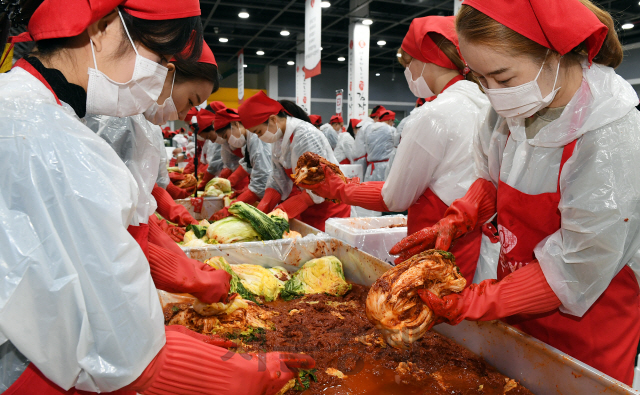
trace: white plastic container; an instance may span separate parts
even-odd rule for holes
[[[362,165],[358,164],[353,165],[349,164],[351,165],[339,165],[340,170],[341,170],[345,177],[349,178],[358,177],[359,177],[362,182],[363,180],[364,174],[364,170]]]
[[[394,245],[407,236],[407,217],[403,215],[396,216],[373,217],[363,218],[331,218],[326,221],[325,232],[331,236],[374,256],[387,263],[392,264],[397,257],[389,254],[388,252]],[[405,225],[402,227],[398,227],[388,228],[392,225]]]
[[[196,213],[193,206],[191,202],[191,198],[182,199],[174,200],[178,204],[183,205],[196,220],[208,219],[214,214],[218,211],[224,208],[224,202],[223,198],[219,197],[204,197],[201,213]]]

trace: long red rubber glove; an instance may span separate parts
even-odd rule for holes
[[[180,325],[170,325],[165,327],[165,331],[168,332],[170,331],[184,334],[189,336],[196,340],[218,347],[222,347],[227,349],[231,347],[235,347],[238,345],[233,342],[223,338],[218,335],[214,334],[210,335],[201,334],[193,331],[184,326]]]
[[[190,161],[183,169],[183,174],[193,174],[194,172],[195,167],[192,161]]]
[[[184,254],[184,253],[175,240],[170,237],[163,229],[161,225],[162,223],[166,223],[166,221],[159,220],[155,215],[149,216],[149,243],[159,246],[172,251],[180,255]]]
[[[194,187],[186,189],[182,189],[171,183],[170,182],[167,186],[167,191],[173,199],[183,199],[193,195],[194,189]]]
[[[239,182],[250,175],[243,167],[244,166],[238,166],[238,167],[228,178],[229,181],[231,185],[231,187],[233,187]]]
[[[315,361],[307,355],[299,354],[272,353],[257,355],[253,354],[240,354],[204,343],[185,334],[170,330],[166,334],[166,342],[164,346],[140,376],[124,390],[134,390],[145,395],[201,395],[205,394],[228,395],[250,395],[257,394],[272,395],[278,392],[295,375],[288,367],[308,369],[315,367]]]
[[[512,273],[500,281],[492,280],[486,280],[478,284],[473,284],[459,294],[452,294],[441,298],[426,290],[419,290],[418,293],[422,300],[433,310],[434,314],[452,325],[456,325],[464,319],[475,321],[482,321],[493,320],[508,317],[515,314],[538,314],[554,310],[562,304],[549,285],[543,273],[537,260],[536,260]]]
[[[190,224],[198,224],[198,221],[194,219],[185,207],[177,203],[172,199],[170,194],[164,189],[155,184],[152,193],[157,203],[157,212],[166,219],[181,226],[186,226]]]
[[[267,188],[264,195],[257,208],[263,212],[267,213],[271,212],[276,205],[280,202],[281,198],[281,194],[276,190],[272,188]]]
[[[198,190],[204,190],[204,189],[206,185],[210,180],[214,178],[214,175],[210,174],[207,170],[203,173],[203,177],[202,181],[199,182],[198,186]]]
[[[156,228],[164,233],[175,243],[183,241],[185,233],[185,228],[179,227],[169,224],[166,220],[162,220],[158,219],[155,215],[149,216],[149,227],[153,226],[155,233]],[[154,244],[160,244],[159,242]]]
[[[237,197],[231,204],[238,202],[244,202],[248,204],[252,204],[256,202],[259,198],[257,195],[248,189]],[[228,210],[228,207],[224,207],[224,208],[213,214],[209,220],[210,222],[214,222],[222,219],[227,217],[231,215]]]
[[[229,175],[230,177],[232,173],[232,170],[228,168],[224,168],[221,172],[219,176],[217,177],[222,178],[228,179]]]
[[[401,262],[420,252],[434,248],[445,251],[449,249],[452,241],[483,224],[491,218],[496,212],[496,206],[497,192],[495,186],[489,181],[482,179],[477,179],[463,197],[454,201],[444,213],[444,217],[434,225],[423,229],[403,239],[390,250],[390,255],[401,255],[395,260],[396,264]]]
[[[196,260],[187,258],[184,254],[180,255],[172,251],[153,244],[149,244],[149,261],[152,277],[157,288],[168,292],[189,293],[206,303],[217,303],[227,299],[230,286],[230,275],[223,270],[216,270],[210,266]]]
[[[348,205],[358,206],[373,211],[385,212],[389,211],[382,197],[381,192],[384,182],[377,181],[361,183],[357,177],[348,179],[346,183],[327,166],[321,163],[325,176],[322,182],[312,185],[299,184],[300,187],[310,190],[319,196],[329,199],[338,200]]]
[[[301,214],[309,207],[315,205],[311,197],[308,193],[303,191],[303,192],[297,195],[287,198],[284,202],[277,206],[280,209],[286,212],[289,218],[294,218]]]

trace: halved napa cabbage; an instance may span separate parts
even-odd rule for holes
[[[342,264],[335,256],[327,256],[308,261],[296,272],[292,275],[290,280],[285,283],[285,288],[281,293],[282,298],[287,300],[307,294],[316,294],[325,293],[334,296],[342,296],[351,289],[351,285],[345,281]]]
[[[209,226],[206,233],[209,239],[214,240],[221,244],[256,241],[261,240],[260,236],[250,224],[234,216],[230,216],[214,223]]]
[[[269,270],[259,265],[243,264],[231,265],[231,269],[237,274],[245,288],[252,293],[264,297],[265,301],[269,302],[276,299],[284,287],[284,282],[279,279]]]

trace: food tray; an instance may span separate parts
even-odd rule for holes
[[[224,208],[224,202],[223,198],[219,197],[202,197],[204,198],[202,209],[200,214],[195,212],[191,202],[191,198],[181,199],[175,200],[176,203],[184,206],[195,219],[199,221],[203,219],[208,219],[214,214],[218,211]]]
[[[504,375],[517,380],[534,393],[539,395],[554,394],[640,394],[632,388],[517,330],[499,321],[485,322],[474,322],[464,321],[456,326],[441,324],[435,327],[436,331],[462,345],[483,358]],[[202,261],[215,256],[224,256],[231,264],[248,263],[269,267],[280,265],[294,272],[308,260],[332,254],[342,261],[346,279],[354,283],[371,286],[382,273],[392,267],[372,256],[325,234],[308,236],[293,243],[289,239],[286,248],[266,242],[219,245],[217,249],[208,249],[191,256]]]
[[[326,221],[325,232],[329,235],[343,241],[348,244],[358,248],[388,263],[392,264],[397,257],[387,253],[393,246],[407,236],[407,217],[402,215],[396,216],[371,217],[363,218],[331,218]],[[385,228],[386,226],[404,224],[406,227],[390,228]]]

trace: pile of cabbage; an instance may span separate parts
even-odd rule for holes
[[[222,257],[214,257],[204,262],[217,270],[224,270],[230,274],[232,278],[230,282],[230,294],[237,294],[243,299],[258,302],[270,302],[279,298],[289,300],[311,294],[325,294],[333,296],[343,296],[351,289],[351,285],[346,282],[341,261],[333,256],[326,256],[308,261],[295,273],[291,274],[284,268],[279,266],[268,268],[257,265],[245,264],[231,265]]]
[[[220,178],[212,178],[206,185],[203,191],[199,191],[198,194],[199,197],[226,197],[234,192],[228,179]]]
[[[210,224],[207,220],[203,220],[197,225],[188,225],[186,231],[182,245],[186,247],[202,247],[211,244],[225,244],[269,240],[274,240],[300,236],[295,232],[290,232],[288,217],[282,210],[275,210],[267,215],[256,208],[243,202],[236,202],[229,207],[229,212],[233,215]]]

